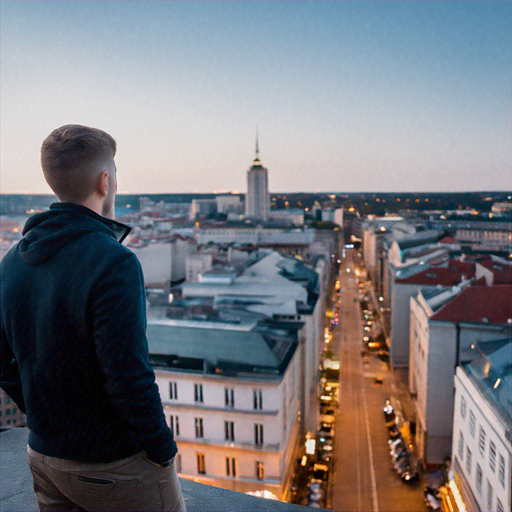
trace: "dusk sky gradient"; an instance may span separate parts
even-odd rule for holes
[[[511,190],[512,93],[511,80],[511,1],[340,1],[120,1],[24,1],[2,0],[0,5],[1,193],[50,193],[40,170],[39,151],[42,140],[56,127],[74,122],[104,129],[116,138],[119,192],[148,193],[246,191],[246,172],[253,161],[256,128],[259,132],[261,161],[269,170],[270,192],[319,191],[353,192]]]

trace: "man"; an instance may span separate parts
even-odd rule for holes
[[[114,220],[114,201],[117,188],[114,139],[103,131],[79,125],[68,125],[54,130],[42,144],[41,160],[44,177],[61,202],[50,205],[49,211],[34,215],[26,223],[22,239],[4,258],[0,267],[1,371],[0,384],[27,416],[29,430],[28,459],[34,482],[34,487],[40,511],[135,511],[140,512],[186,510],[173,461],[177,451],[173,436],[166,423],[154,373],[149,363],[146,335],[145,296],[142,271],[136,256],[121,244],[131,229]]]

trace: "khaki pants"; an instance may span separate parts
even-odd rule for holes
[[[143,452],[124,459],[109,463],[85,463],[60,459],[43,455],[28,447],[28,462],[33,478],[35,491],[40,511],[48,512],[52,511],[123,512],[166,512],[177,511],[182,512],[186,510],[174,464],[174,460],[169,466],[164,468],[150,461]]]

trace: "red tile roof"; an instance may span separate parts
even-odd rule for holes
[[[464,276],[466,280],[471,279],[475,273],[475,265],[471,262],[463,262],[456,260],[449,260],[448,267],[432,267],[406,278],[396,280],[396,283],[401,284],[433,285],[452,286],[459,284],[462,280],[462,276]]]
[[[493,324],[507,324],[508,320],[512,318],[512,286],[508,285],[500,285],[496,286],[485,286],[467,287],[458,295],[439,309],[430,319],[436,321],[486,323]]]
[[[489,256],[485,256],[476,262],[489,270],[493,273],[493,285],[506,284],[512,284],[512,265],[505,263],[501,263],[494,260]]]
[[[457,242],[454,238],[447,236],[446,236],[437,243],[450,244],[456,244]]]

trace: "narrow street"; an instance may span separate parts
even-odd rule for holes
[[[353,250],[346,250],[346,257],[342,259],[340,270],[341,293],[340,298],[340,324],[333,329],[332,350],[341,362],[339,402],[336,421],[334,469],[332,495],[332,506],[334,510],[351,512],[374,511],[421,512],[427,510],[423,500],[423,481],[416,485],[404,483],[393,470],[388,447],[388,435],[382,410],[386,398],[392,395],[395,388],[387,363],[380,360],[376,354],[361,355],[363,330],[354,265]],[[376,376],[382,377],[382,383],[376,383]]]

